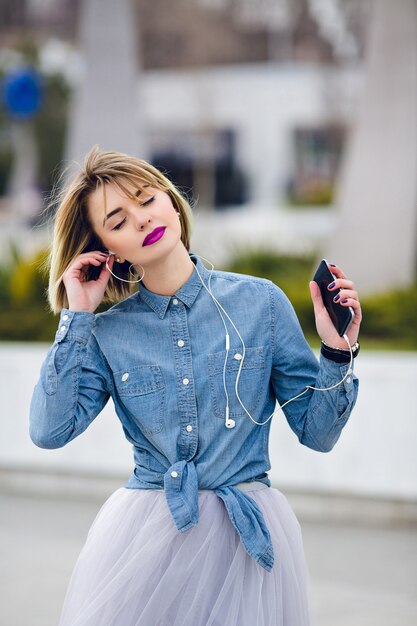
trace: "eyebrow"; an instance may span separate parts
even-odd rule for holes
[[[108,219],[109,219],[114,215],[118,213],[124,209],[121,207],[117,207],[108,213],[105,217],[103,221],[103,227]],[[138,190],[135,194],[136,197],[138,197],[142,194],[141,190]],[[143,188],[151,186],[149,184],[145,184],[144,186],[143,184]]]

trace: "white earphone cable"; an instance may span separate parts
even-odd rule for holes
[[[346,334],[342,335],[349,347],[350,355],[350,360],[348,369],[344,377],[338,383],[326,388],[317,388],[309,385],[300,393],[279,406],[264,422],[257,422],[251,415],[241,400],[238,391],[238,383],[245,356],[246,351],[244,342],[238,330],[230,317],[212,293],[210,285],[212,273],[214,269],[214,265],[207,259],[199,255],[193,253],[192,256],[196,256],[206,261],[212,266],[208,280],[208,289],[205,284],[196,265],[195,268],[204,287],[213,300],[222,319],[226,334],[226,356],[223,368],[223,381],[226,398],[226,412],[225,421],[227,427],[232,428],[235,424],[234,420],[229,420],[229,402],[225,377],[227,360],[230,348],[230,339],[225,322],[221,313],[220,309],[225,313],[239,337],[243,348],[243,354],[240,363],[235,383],[235,391],[239,402],[246,413],[253,422],[258,425],[265,425],[273,416],[278,410],[282,410],[286,405],[300,397],[310,389],[318,391],[327,391],[335,388],[344,382],[344,381],[352,372],[353,354],[351,345]]]

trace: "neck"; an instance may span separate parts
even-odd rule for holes
[[[149,265],[144,266],[145,272],[145,276],[142,282],[146,289],[158,295],[170,296],[174,295],[191,276],[195,266],[186,248],[182,245],[176,247],[169,255]]]

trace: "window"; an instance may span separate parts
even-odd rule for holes
[[[198,201],[199,206],[220,210],[226,207],[243,204],[247,199],[248,194],[246,177],[237,163],[236,156],[236,133],[228,128],[223,130],[211,130],[196,132],[180,131],[150,135],[150,144],[151,162],[157,167],[163,170],[173,182],[186,192],[191,192]]]
[[[342,126],[334,125],[322,126],[324,127],[306,128],[298,128],[293,131],[294,171],[287,185],[287,200],[294,205],[327,205],[332,204],[334,190],[338,172],[345,139],[345,130]]]

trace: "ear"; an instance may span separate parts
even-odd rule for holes
[[[125,261],[126,260],[118,256],[116,256],[115,260],[119,263],[124,263]],[[115,255],[116,253],[110,250],[108,250],[108,253],[112,255]]]

